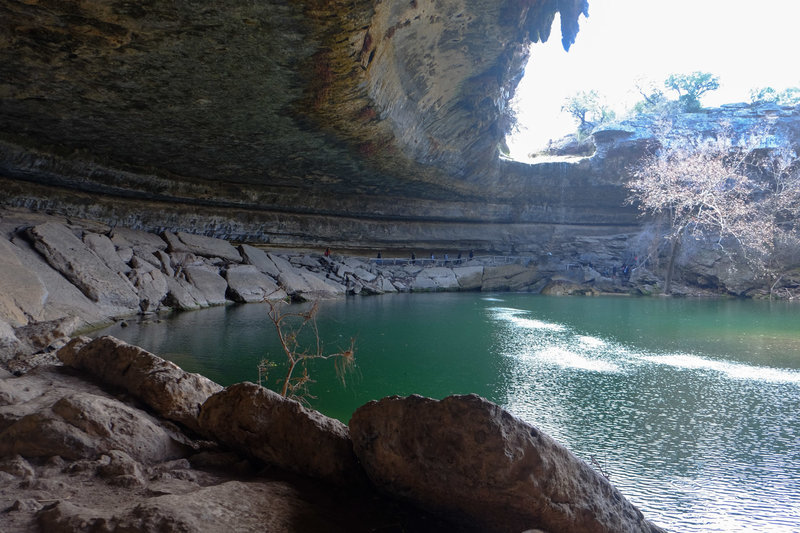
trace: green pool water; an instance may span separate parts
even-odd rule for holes
[[[417,394],[439,398],[452,394],[474,392],[496,402],[520,418],[544,430],[588,462],[593,456],[617,487],[653,521],[675,532],[751,531],[800,532],[800,305],[790,302],[605,297],[601,298],[561,298],[520,294],[442,293],[359,297],[321,303],[318,319],[320,336],[330,352],[345,348],[355,336],[357,366],[343,388],[329,361],[311,366],[313,407],[345,422],[358,406],[383,396]],[[257,380],[257,364],[262,358],[283,359],[264,305],[250,304],[178,314],[166,320],[111,327],[103,332],[143,347],[222,384]],[[278,366],[269,377],[271,387],[284,370]]]

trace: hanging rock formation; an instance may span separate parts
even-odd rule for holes
[[[231,2],[223,8],[210,1],[133,4],[114,0],[90,0],[76,4],[47,0],[33,3],[4,3],[0,10],[0,80],[0,182],[6,203],[158,232],[165,229],[243,241],[344,248],[415,247],[420,250],[448,245],[485,250],[537,249],[562,239],[558,227],[591,234],[623,231],[636,223],[632,209],[619,209],[624,197],[618,186],[556,166],[535,168],[498,159],[498,150],[511,120],[508,104],[527,61],[529,44],[548,39],[557,12],[566,49],[576,37],[579,17],[588,13],[587,0],[416,0],[404,2],[351,1]]]

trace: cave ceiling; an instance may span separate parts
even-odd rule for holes
[[[505,107],[527,60],[529,43],[547,38],[556,12],[561,12],[566,47],[576,34],[578,15],[587,9],[585,0],[303,1],[200,1],[42,0],[0,3],[0,118],[7,170],[13,171],[14,148],[33,150],[72,162],[179,180],[197,180],[244,185],[312,188],[340,193],[404,194],[471,193],[494,163],[507,125]]]
[[[247,238],[277,231],[289,213],[296,217],[289,235],[307,235],[326,221],[299,220],[299,215],[361,219],[352,231],[364,235],[397,233],[393,220],[468,223],[616,223],[622,220],[614,211],[624,199],[617,184],[586,193],[592,179],[580,174],[566,184],[564,168],[527,169],[497,157],[509,124],[509,102],[526,66],[531,44],[548,39],[556,14],[560,15],[563,47],[569,48],[578,33],[579,17],[588,15],[587,0],[413,0],[409,1],[233,0],[224,3],[207,0],[141,1],[117,0],[0,0],[0,186],[5,204],[68,212],[151,228],[178,227],[222,235]]]

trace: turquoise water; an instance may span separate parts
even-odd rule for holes
[[[420,394],[438,398],[457,393],[477,392],[554,437],[588,462],[594,459],[616,485],[647,517],[674,532],[755,531],[800,532],[800,306],[789,302],[638,298],[562,298],[517,294],[442,293],[362,297],[322,303],[318,319],[320,335],[328,352],[346,348],[352,336],[356,339],[356,369],[343,388],[329,361],[311,367],[313,407],[346,422],[355,408],[370,400],[393,394]],[[261,358],[282,359],[275,332],[262,305],[246,305],[179,314],[161,323],[133,324],[104,331],[172,360],[187,370],[201,373],[223,384],[257,379],[257,363]],[[283,370],[277,367],[269,378],[271,387]]]

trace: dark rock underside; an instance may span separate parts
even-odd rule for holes
[[[351,1],[229,2],[223,7],[211,2],[136,2],[97,0],[76,3],[48,0],[32,3],[0,2],[0,180],[5,202],[148,229],[181,229],[235,239],[318,246],[327,243],[368,247],[453,244],[502,251],[552,239],[557,226],[574,226],[592,233],[618,233],[636,224],[631,209],[619,209],[624,197],[615,174],[596,176],[567,165],[528,166],[499,160],[496,154],[509,124],[508,102],[527,62],[529,44],[547,39],[556,13],[560,13],[565,48],[575,39],[579,15],[587,10],[586,0],[426,1],[395,2]]]

